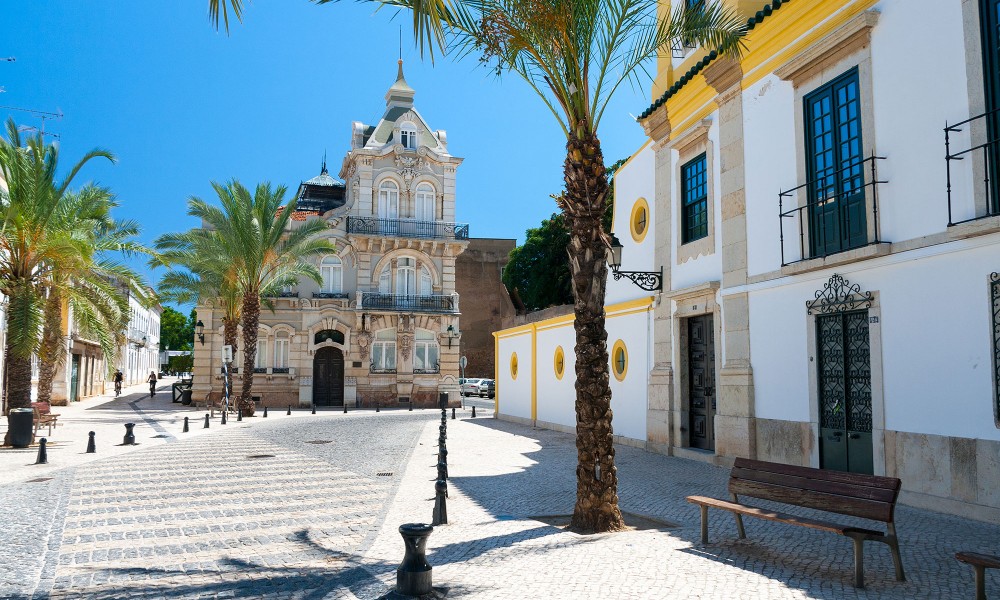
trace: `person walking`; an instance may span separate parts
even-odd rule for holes
[[[123,374],[120,369],[116,369],[113,378],[114,383],[115,395],[117,398],[120,394],[122,389],[123,378]]]
[[[157,381],[157,376],[155,371],[151,371],[150,375],[147,381],[149,382],[150,390],[150,397],[155,396],[155,389]]]

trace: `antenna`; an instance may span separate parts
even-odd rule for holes
[[[399,60],[402,60],[402,28],[400,24],[399,29]]]
[[[63,116],[61,110],[57,109],[59,112],[54,113],[45,111],[9,106],[0,106],[0,109],[14,110],[16,111],[27,112],[41,119],[41,129],[30,128],[33,130],[37,131],[42,135],[51,135],[57,138],[59,137],[58,135],[45,132],[45,120],[50,119],[61,120]]]

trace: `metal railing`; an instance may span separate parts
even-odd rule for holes
[[[314,292],[311,296],[315,299],[346,299],[350,297],[347,293],[339,292]]]
[[[358,304],[358,309],[423,312],[458,312],[458,294],[442,295],[400,295],[372,292],[359,292],[360,298]]]
[[[392,237],[422,238],[435,239],[469,239],[469,223],[453,223],[434,221],[425,221],[409,219],[396,219],[354,216],[347,216],[347,233]]]
[[[878,184],[888,183],[888,180],[878,180],[877,161],[887,158],[873,154],[867,158],[856,160],[831,174],[807,182],[779,193],[779,236],[782,266],[816,258],[821,258],[842,252],[866,246],[881,243],[878,207]],[[843,244],[830,251],[826,234],[828,219],[841,219],[839,227],[850,227],[849,223],[843,223],[843,216],[852,204],[862,204],[864,214],[870,213],[873,222],[872,235],[868,230],[866,217],[865,222],[864,242]],[[802,190],[812,196],[817,183],[824,183],[846,172],[851,171],[843,179],[861,179],[863,184],[819,200],[813,200],[786,211],[783,207],[786,198],[792,198]],[[785,243],[785,219],[797,220],[800,256],[794,260],[786,260]],[[835,204],[833,211],[828,208]],[[865,165],[870,173],[865,173]]]
[[[1000,175],[1000,155],[997,148],[1000,143],[1000,135],[993,136],[991,130],[1000,130],[1000,124],[993,124],[994,119],[1000,119],[1000,108],[970,118],[952,125],[948,125],[944,128],[946,160],[946,184],[948,207],[948,227],[993,216],[1000,214],[1000,199],[995,181]],[[957,221],[954,220],[952,190],[952,162],[964,160],[966,155],[970,155],[981,150],[984,163],[983,174],[983,188],[986,200],[985,213]],[[951,153],[951,134],[962,132],[965,125],[971,125],[980,119],[984,120],[987,133],[985,142],[973,145],[967,149]]]
[[[369,372],[373,374],[397,374],[397,368],[378,368],[377,369],[373,362],[370,366]]]
[[[291,371],[289,367],[275,367],[273,368],[272,369],[272,374],[287,374]]]

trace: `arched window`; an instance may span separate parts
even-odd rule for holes
[[[385,329],[376,332],[371,353],[371,366],[370,370],[373,372],[395,372],[396,366],[396,334],[394,329]]]
[[[280,331],[276,333],[275,342],[273,372],[277,373],[288,372],[289,344],[289,339],[287,331]]]
[[[418,185],[416,189],[415,218],[421,221],[435,221],[435,189],[431,184],[424,182]]]
[[[379,275],[378,285],[379,293],[388,294],[392,292],[391,287],[391,276],[390,267],[387,265]]]
[[[408,257],[398,258],[396,269],[395,295],[408,296],[412,296],[417,294],[416,285],[416,262],[414,258]]]
[[[409,122],[404,122],[401,126],[400,136],[401,136],[400,142],[406,149],[415,150],[417,147],[417,131],[415,126]]]
[[[433,283],[430,271],[427,267],[422,265],[420,272],[420,284],[419,293],[422,295],[433,295]]]
[[[379,194],[378,213],[379,217],[389,219],[397,219],[399,206],[399,187],[393,180],[385,180],[379,186]]]
[[[267,364],[267,341],[265,335],[259,335],[257,342],[257,349],[255,359],[255,372],[265,372]]]
[[[414,372],[435,373],[439,372],[439,351],[436,337],[432,331],[418,328],[415,332],[415,347],[413,368]]]
[[[320,266],[320,272],[322,280],[322,292],[327,293],[342,293],[343,265],[339,257],[332,255],[328,255],[322,259]]]

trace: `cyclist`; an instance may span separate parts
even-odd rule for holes
[[[155,372],[151,371],[149,378],[147,380],[149,384],[150,388],[150,397],[155,396],[155,389],[157,381],[157,377]]]
[[[115,396],[118,397],[121,392],[123,380],[123,375],[120,369],[116,369],[116,371],[113,377],[115,393]]]

